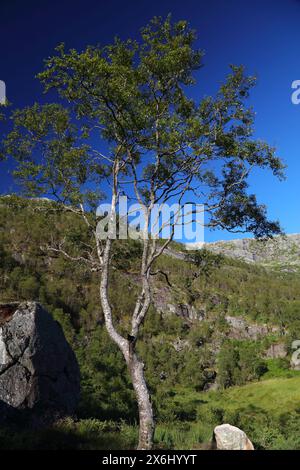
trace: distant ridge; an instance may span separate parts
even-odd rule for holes
[[[286,268],[284,269],[294,271],[294,268],[300,268],[300,234],[296,233],[295,234],[281,235],[268,240],[257,240],[248,238],[225,241],[220,241],[202,244],[198,245],[198,248],[205,248],[215,253],[223,254],[223,255],[243,260],[250,263],[257,263],[276,268]],[[192,248],[197,249],[196,244]]]
[[[300,233],[293,233],[295,234],[280,235],[268,240],[257,240],[249,238],[216,241],[218,242],[182,244],[182,248],[189,250],[195,250],[204,248],[214,253],[218,253],[235,259],[239,259],[250,263],[254,263],[282,271],[293,272],[300,271]],[[166,250],[166,254],[179,259],[185,259],[185,253],[178,246],[176,250],[170,247]],[[23,198],[27,201],[47,203],[55,203],[55,201],[46,197]],[[9,194],[5,195],[0,195],[0,201],[7,198],[19,197],[14,194]]]
[[[55,202],[55,200],[45,197],[31,197],[25,198],[27,197],[22,197],[24,199],[30,201],[34,201],[51,202],[51,203]],[[2,194],[4,195],[0,195],[0,199],[5,198],[21,197],[15,194]]]

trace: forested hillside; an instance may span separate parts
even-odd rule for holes
[[[155,413],[158,424],[155,439],[157,447],[200,448],[209,440],[214,425],[223,422],[241,425],[258,448],[300,448],[300,441],[297,435],[300,423],[300,372],[290,370],[290,357],[292,340],[300,338],[300,276],[297,272],[281,271],[210,253],[205,250],[201,252],[184,252],[184,259],[173,255],[180,248],[176,244],[157,263],[158,276],[153,276],[154,305],[143,327],[139,353],[145,359],[147,380],[154,398]],[[84,263],[74,263],[54,250],[50,251],[48,245],[54,246],[62,241],[78,257],[89,241],[84,224],[73,214],[60,213],[55,203],[45,200],[28,200],[12,197],[3,197],[0,201],[0,301],[37,300],[59,321],[76,354],[81,370],[82,397],[77,417],[58,424],[56,428],[29,437],[19,433],[16,446],[96,448],[105,447],[108,441],[117,448],[134,446],[135,441],[137,412],[132,389],[121,355],[106,334],[98,294],[99,273],[90,271]],[[117,241],[114,247],[112,268],[111,299],[116,312],[119,331],[126,334],[138,281],[137,269],[140,246],[138,241]],[[273,408],[268,401],[261,400],[262,395],[272,393],[274,402],[282,404]],[[7,434],[5,430],[1,446],[8,446]],[[65,439],[59,439],[65,433]]]

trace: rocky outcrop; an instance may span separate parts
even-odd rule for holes
[[[275,359],[276,358],[284,358],[287,356],[287,352],[284,343],[275,343],[277,344],[272,344],[265,352],[263,357]]]
[[[189,248],[198,249],[205,248],[215,253],[224,255],[230,257],[240,259],[250,263],[256,263],[273,266],[278,266],[287,271],[293,272],[300,267],[300,234],[288,234],[290,235],[278,236],[266,241],[257,240],[249,238],[226,241],[221,241],[209,243],[200,243],[199,245],[195,244]]]
[[[179,304],[167,304],[167,309],[166,311],[184,319],[191,321],[202,321],[205,317],[205,312],[202,310],[198,310],[193,306],[187,304],[181,303]]]
[[[246,321],[243,317],[237,316],[236,317],[227,315],[225,318],[226,321],[229,326],[228,337],[239,340],[246,339],[257,340],[271,333],[278,333],[280,329],[279,327],[265,324],[250,323]]]
[[[74,413],[79,400],[80,386],[80,377],[78,365],[74,354],[67,342],[60,326],[38,303],[32,302],[0,304],[0,401],[2,413],[0,419],[8,418],[19,415],[26,416],[27,421],[48,421],[60,416]]]
[[[222,425],[215,427],[213,435],[213,448],[220,450],[255,450],[252,443],[247,436],[244,431],[236,427],[229,424],[222,424]]]
[[[166,288],[159,288],[154,293],[154,305],[157,311],[161,314],[166,316],[171,315],[175,315],[188,321],[189,322],[197,321],[201,321],[205,319],[206,315],[205,308],[196,308],[192,305],[184,303],[174,303],[171,294],[170,289]]]

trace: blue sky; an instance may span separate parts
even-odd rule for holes
[[[250,100],[257,114],[255,136],[267,141],[278,149],[278,153],[288,165],[287,180],[281,183],[265,172],[256,172],[251,178],[251,189],[256,192],[259,201],[267,204],[271,218],[279,219],[287,233],[300,232],[299,202],[300,198],[300,107],[291,103],[291,85],[294,80],[300,80],[300,0],[294,0],[183,0],[162,0],[158,1],[132,0],[89,0],[39,1],[1,0],[0,35],[1,60],[0,65],[0,80],[6,81],[8,98],[14,106],[21,107],[39,99],[42,91],[38,81],[33,77],[43,68],[43,59],[52,54],[55,46],[62,41],[69,47],[82,48],[87,44],[110,43],[116,33],[123,38],[137,36],[140,28],[154,15],[167,15],[170,11],[175,19],[187,19],[198,32],[198,46],[205,51],[204,66],[198,73],[198,82],[193,92],[194,98],[199,99],[205,94],[214,93],[226,74],[230,63],[245,65],[248,73],[257,75],[258,81]],[[1,192],[8,192],[12,189],[9,168],[6,164],[1,169]],[[234,237],[219,231],[206,235],[208,241]]]

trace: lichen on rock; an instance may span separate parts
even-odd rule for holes
[[[4,411],[0,417],[1,421],[8,419],[26,415],[26,420],[43,421],[50,421],[56,417],[74,413],[79,400],[80,386],[80,379],[79,368],[74,353],[65,338],[61,326],[37,302],[24,302],[22,303],[0,304],[0,401],[1,407]]]

